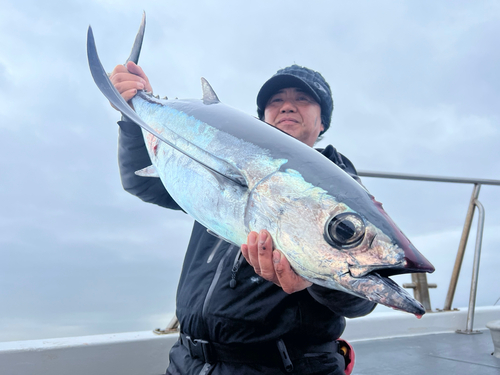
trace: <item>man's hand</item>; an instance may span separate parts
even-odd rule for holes
[[[141,67],[132,62],[128,62],[126,66],[122,65],[117,65],[113,70],[109,78],[114,86],[124,99],[128,102],[135,96],[138,90],[144,90],[152,93],[152,88],[147,77]]]
[[[273,241],[271,236],[268,231],[263,230],[259,233],[255,232],[250,232],[247,238],[247,244],[243,244],[241,247],[242,254],[258,275],[265,279],[274,283],[282,288],[286,293],[290,294],[305,289],[313,284],[299,276],[294,272],[285,256],[278,250],[273,249]]]

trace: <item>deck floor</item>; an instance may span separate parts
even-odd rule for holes
[[[356,363],[354,368],[353,375],[400,375],[446,374],[461,375],[470,374],[493,375],[500,375],[500,360],[492,355],[493,349],[493,344],[489,330],[484,330],[482,334],[468,335],[453,333],[431,334],[427,335],[352,342],[356,355]]]

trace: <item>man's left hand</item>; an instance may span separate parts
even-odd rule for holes
[[[247,238],[247,244],[243,244],[241,247],[242,254],[258,275],[265,279],[274,283],[282,288],[286,293],[290,294],[304,289],[312,285],[312,283],[302,278],[294,272],[285,256],[278,250],[273,248],[273,241],[271,236],[267,230],[261,230],[260,233],[254,232],[250,232]]]

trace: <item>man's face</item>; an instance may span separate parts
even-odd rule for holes
[[[312,96],[297,88],[286,88],[278,91],[270,98],[266,106],[264,114],[264,121],[277,128],[287,133],[295,138],[312,147],[317,139],[318,135],[324,128],[321,119],[321,109],[318,103],[314,100]]]

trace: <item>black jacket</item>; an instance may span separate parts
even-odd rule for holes
[[[176,310],[182,332],[196,339],[227,345],[273,343],[282,338],[287,346],[324,343],[339,338],[345,327],[345,317],[356,317],[369,314],[376,304],[349,294],[314,285],[302,291],[288,295],[281,288],[259,277],[241,255],[240,249],[212,235],[199,223],[195,221],[185,258],[177,293]],[[151,164],[139,127],[132,123],[121,121],[119,141],[119,163],[122,183],[125,190],[147,202],[173,209],[181,209],[170,196],[159,179],[138,177],[134,172]],[[170,354],[171,364],[168,373],[198,374],[204,365],[199,361],[194,361],[186,355],[186,349],[177,343]],[[349,160],[336,151],[334,147],[328,146],[320,152],[359,181],[355,168]],[[222,368],[229,364],[219,365],[219,371],[212,368],[213,374],[226,373]],[[303,364],[308,368],[307,372],[303,369],[300,373],[314,373],[310,364]],[[294,364],[297,372],[300,367],[298,358]],[[321,361],[317,359],[314,363],[322,368]],[[325,362],[332,362],[332,358],[326,358]],[[268,368],[265,373],[273,373]]]

